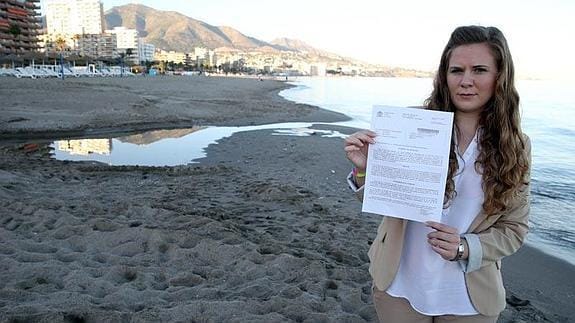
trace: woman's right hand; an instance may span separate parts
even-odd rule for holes
[[[346,153],[346,156],[354,165],[360,172],[365,172],[366,166],[367,164],[368,146],[371,143],[375,143],[376,133],[372,131],[368,130],[361,130],[349,136],[345,140],[345,144],[344,149]]]

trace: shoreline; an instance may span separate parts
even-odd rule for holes
[[[256,124],[306,121],[311,122],[329,122],[346,121],[350,118],[342,114],[325,110],[314,106],[287,101],[278,95],[280,91],[294,86],[280,81],[260,81],[251,78],[158,76],[142,78],[78,78],[62,80],[42,79],[35,80],[0,77],[0,95],[3,99],[2,115],[0,115],[0,140],[41,139],[51,134],[61,134],[65,136],[90,136],[109,133],[117,129],[127,133],[153,130],[215,125],[222,126],[247,126]],[[175,89],[179,90],[172,93],[164,93]],[[199,82],[201,86],[194,86]]]
[[[16,319],[63,322],[70,319],[164,321],[190,320],[258,321],[321,320],[376,321],[370,295],[367,252],[380,218],[360,214],[361,206],[346,186],[345,177],[350,167],[342,152],[341,138],[272,136],[269,129],[234,134],[207,148],[207,156],[194,165],[170,167],[108,166],[90,162],[67,162],[50,160],[45,145],[28,152],[19,145],[0,148],[0,322]],[[80,95],[98,102],[79,107],[80,99],[52,100],[39,107],[38,98],[13,96],[0,110],[0,132],[63,130],[84,127],[91,129],[127,125],[139,130],[146,121],[146,126],[179,124],[244,125],[293,121],[310,123],[346,119],[343,115],[285,100],[277,95],[286,84],[269,84],[253,80],[227,80],[215,78],[167,78],[168,84],[138,89],[151,83],[137,79],[106,79],[71,82]],[[575,267],[525,245],[516,255],[504,259],[502,270],[510,301],[498,322],[567,322],[575,317],[572,307]],[[69,88],[48,84],[44,90],[63,95]],[[39,89],[38,79],[18,83],[24,94],[25,84]],[[320,127],[351,133],[352,128],[324,125]],[[5,79],[1,79],[0,96],[6,97]],[[117,96],[117,87],[124,91],[125,97]],[[107,94],[119,100],[100,99]],[[76,112],[77,118],[60,116]]]

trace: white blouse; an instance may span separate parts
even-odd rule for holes
[[[478,314],[472,304],[468,294],[462,268],[458,262],[444,260],[440,255],[433,251],[427,241],[427,234],[433,230],[422,223],[408,220],[406,231],[403,250],[397,275],[387,291],[390,296],[406,298],[415,310],[425,315],[433,316],[444,315],[474,315]],[[463,156],[457,155],[459,167],[457,173],[454,177],[455,187],[457,194],[448,208],[443,210],[441,222],[450,226],[457,228],[460,234],[465,233],[477,215],[480,213],[484,199],[484,195],[481,184],[482,180],[481,174],[476,171],[475,164],[478,152],[477,133],[467,148]]]

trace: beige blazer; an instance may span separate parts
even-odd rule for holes
[[[513,203],[509,211],[487,217],[483,212],[479,213],[470,226],[468,233],[478,234],[482,250],[482,260],[481,267],[477,270],[465,273],[466,284],[472,303],[477,311],[483,315],[492,316],[499,315],[506,305],[505,294],[501,273],[501,259],[516,252],[523,243],[528,231],[528,218],[530,210],[529,195],[530,186],[527,184],[520,195]],[[370,263],[369,271],[373,279],[374,285],[380,290],[385,291],[391,284],[397,272],[401,256],[407,220],[390,217],[384,217],[377,231],[377,235],[368,252]],[[529,140],[526,136],[526,151],[530,162],[531,156],[531,146]],[[358,198],[363,199],[363,188],[357,191]],[[528,173],[528,183],[530,178]]]

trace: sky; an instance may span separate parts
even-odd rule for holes
[[[575,0],[484,0],[480,1],[428,0],[294,0],[284,1],[262,0],[198,0],[176,1],[144,0],[140,1],[118,0],[103,0],[105,10],[115,6],[131,3],[139,3],[156,9],[176,11],[215,26],[231,26],[246,35],[266,41],[281,37],[295,38],[321,49],[373,63],[432,71],[436,70],[442,50],[454,28],[461,25],[477,24],[485,26],[495,26],[502,30],[508,41],[519,77],[575,80]]]

